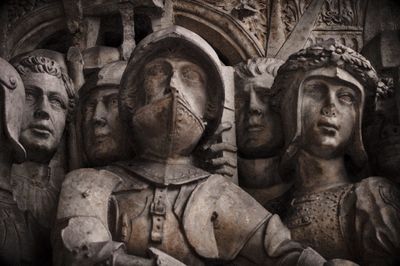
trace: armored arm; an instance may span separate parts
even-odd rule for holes
[[[258,202],[228,179],[214,174],[205,182],[199,185],[193,192],[187,203],[183,218],[183,225],[188,241],[199,255],[207,259],[222,261],[233,261],[235,265],[323,265],[327,261],[310,248],[306,248],[291,239],[290,232],[283,224],[278,215],[273,215],[263,208]]]
[[[258,265],[309,265],[323,265],[326,261],[324,258],[311,248],[307,248],[296,242],[291,240],[290,231],[281,221],[278,215],[274,215],[261,226],[257,230],[248,241],[235,259],[239,264],[243,261]]]
[[[355,237],[356,249],[363,265],[375,265],[379,264],[383,265],[392,265],[397,264],[400,260],[400,226],[399,222],[400,216],[400,191],[397,185],[385,178],[379,177],[369,177],[356,185],[354,193],[355,193]]]
[[[154,265],[154,259],[141,258],[126,254],[123,243],[113,241],[112,236],[109,230],[107,220],[109,199],[114,188],[121,182],[119,177],[105,170],[87,169],[79,169],[68,174],[63,184],[61,192],[57,216],[57,222],[53,234],[54,265],[100,265],[104,263],[108,265],[133,266],[136,265]]]

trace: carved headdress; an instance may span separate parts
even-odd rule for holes
[[[87,166],[88,162],[88,158],[84,151],[83,132],[82,134],[84,115],[84,109],[86,105],[87,98],[95,91],[107,87],[112,87],[118,89],[120,88],[120,83],[122,75],[126,67],[127,63],[126,61],[113,61],[97,67],[101,67],[94,72],[89,75],[81,89],[79,91],[79,98],[80,100],[78,104],[75,123],[76,125],[76,139],[77,145],[76,149],[78,149],[76,156],[78,165],[72,167],[77,168]]]
[[[219,124],[222,115],[224,100],[224,91],[225,85],[223,75],[222,65],[217,55],[211,46],[203,39],[198,35],[184,28],[177,26],[173,26],[168,28],[152,33],[140,42],[133,52],[121,81],[120,102],[120,112],[122,119],[130,123],[135,112],[146,104],[146,93],[143,89],[143,69],[146,64],[155,58],[175,56],[189,60],[196,63],[204,70],[207,77],[206,91],[207,97],[206,110],[203,119],[206,123],[205,130],[203,136],[209,136],[215,131]]]
[[[0,127],[3,131],[10,145],[13,152],[14,160],[19,163],[23,162],[26,158],[26,152],[19,140],[23,112],[21,110],[25,103],[25,92],[23,83],[18,73],[8,62],[1,58],[0,59],[0,67],[1,71],[0,76],[0,87],[3,101],[1,103],[1,114],[2,114]]]
[[[301,105],[302,107],[303,90],[302,85],[304,81],[313,76],[327,77],[342,80],[353,84],[359,91],[361,95],[361,102],[358,108],[353,140],[352,145],[349,146],[346,153],[350,158],[351,166],[356,170],[361,168],[367,160],[367,156],[363,145],[361,132],[362,116],[365,106],[372,106],[376,90],[378,78],[376,72],[368,60],[355,51],[332,40],[301,50],[290,56],[286,62],[280,67],[272,89],[274,97],[274,106],[281,114],[285,131],[285,150],[282,159],[281,169],[283,175],[287,175],[288,171],[291,171],[291,162],[297,153],[299,142],[302,132]]]

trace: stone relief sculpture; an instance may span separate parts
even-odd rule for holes
[[[30,228],[36,236],[35,242],[41,252],[41,264],[51,263],[50,233],[55,217],[61,183],[64,178],[64,170],[57,167],[61,162],[51,163],[52,159],[59,160],[55,155],[60,146],[68,120],[71,120],[75,99],[75,93],[72,83],[67,74],[63,55],[54,51],[44,50],[37,50],[14,60],[14,64],[24,83],[26,99],[23,109],[23,120],[22,120],[20,141],[27,151],[27,161],[13,166],[12,181],[13,196],[20,210],[30,216],[29,223]],[[46,263],[44,258],[49,258]]]
[[[386,76],[379,81],[376,97],[376,102],[373,107],[374,109],[369,114],[370,118],[365,122],[366,149],[368,153],[371,170],[374,174],[383,176],[393,180],[394,182],[398,182],[400,168],[399,167],[398,144],[400,140],[399,130],[400,122],[397,111],[396,100],[396,94],[398,94],[398,88],[395,87],[393,76]]]
[[[118,95],[122,75],[126,67],[126,61],[116,61],[107,64],[87,78],[86,82],[79,91],[79,97],[80,101],[78,107],[76,120],[77,138],[78,147],[82,149],[81,153],[82,166],[102,166],[131,157],[133,152],[130,147],[127,132],[120,119],[118,109]]]
[[[290,57],[280,69],[274,83],[273,88],[282,119],[285,138],[285,152],[282,157],[281,174],[295,177],[295,183],[290,199],[286,205],[287,210],[282,217],[291,232],[293,239],[313,247],[325,257],[345,259],[364,265],[373,265],[379,263],[388,265],[398,259],[399,249],[399,192],[397,187],[387,179],[380,177],[370,177],[354,184],[357,171],[365,167],[366,157],[361,135],[363,112],[366,106],[373,104],[378,78],[369,61],[351,49],[334,42],[326,42],[300,51]]]
[[[213,262],[235,260],[243,264],[250,263],[269,264],[273,263],[315,265],[321,265],[326,261],[311,249],[306,249],[290,240],[290,236],[278,217],[265,210],[252,198],[229,180],[196,167],[191,161],[191,154],[201,139],[215,130],[221,117],[224,84],[220,75],[222,66],[212,48],[197,35],[185,29],[174,26],[151,34],[138,44],[129,62],[122,79],[120,98],[120,113],[131,129],[137,153],[134,159],[112,164],[102,169],[82,169],[71,172],[66,178],[61,192],[55,249],[58,254],[55,260],[56,264],[93,263],[108,260],[116,265],[149,265],[155,262],[159,265],[178,265],[178,261],[190,265],[202,265]],[[158,260],[148,257],[149,247]]]
[[[400,42],[397,31],[386,31],[376,37],[366,44],[362,51],[364,56],[370,59],[371,63],[377,70],[380,80],[378,84],[376,96],[374,105],[367,109],[368,112],[364,124],[364,128],[365,144],[369,159],[369,167],[372,174],[386,177],[398,183],[399,179],[400,164],[399,149],[400,139],[399,130],[400,122],[398,114],[398,105],[396,101],[399,95],[398,72],[398,66],[399,59],[398,55],[400,51],[399,46]],[[392,49],[388,49],[391,45]],[[378,55],[375,51],[379,51]]]
[[[0,248],[0,263],[4,265],[20,265],[24,263],[30,264],[36,260],[33,242],[33,237],[32,233],[29,229],[29,221],[22,211],[18,207],[13,198],[11,183],[10,179],[12,163],[17,162],[23,162],[26,158],[26,154],[25,150],[19,141],[19,138],[23,116],[19,108],[24,105],[25,95],[23,83],[18,73],[8,62],[1,58],[0,60],[1,68],[0,78],[1,98],[1,126],[2,132],[1,137],[2,147],[0,151],[1,160],[0,164],[1,168],[0,193],[1,200],[0,215],[1,222],[0,229],[0,236],[2,240]]]
[[[236,93],[235,98],[237,142],[238,146],[238,161],[239,185],[262,204],[265,205],[273,199],[281,195],[289,188],[291,184],[283,182],[279,175],[278,170],[279,163],[284,141],[280,116],[272,107],[273,102],[272,99],[271,88],[275,77],[279,68],[283,63],[283,61],[270,58],[255,58],[240,64],[235,67],[236,79]]]
[[[2,130],[0,200],[0,265],[252,265],[256,264],[343,265],[398,265],[399,250],[400,98],[400,42],[399,3],[391,0],[164,0],[127,1],[113,0],[44,0],[30,1],[16,0],[0,3],[0,55],[15,67],[0,59]],[[56,225],[54,219],[62,182],[67,172],[72,170],[64,184]],[[278,69],[288,58],[273,85]]]

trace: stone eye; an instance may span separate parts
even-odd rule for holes
[[[118,98],[114,97],[115,98],[111,98],[109,104],[109,105],[115,107],[113,106],[118,106]]]
[[[339,99],[344,102],[350,104],[354,103],[355,100],[353,95],[350,93],[342,93],[340,94],[339,95]]]
[[[159,64],[155,64],[148,68],[147,73],[147,74],[152,76],[165,75],[167,74],[165,68],[164,69],[163,65]]]
[[[185,78],[187,80],[195,82],[201,82],[202,79],[200,74],[196,71],[188,67],[183,69],[182,74],[183,78]]]

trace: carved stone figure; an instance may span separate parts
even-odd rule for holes
[[[375,104],[371,109],[365,122],[364,128],[365,142],[370,164],[370,167],[373,174],[385,176],[399,184],[400,178],[400,121],[397,111],[396,100],[396,96],[399,92],[399,88],[395,87],[393,75],[388,76],[388,75],[381,74],[381,78],[378,87]]]
[[[366,150],[368,154],[370,170],[375,175],[381,175],[391,179],[397,183],[400,181],[400,122],[398,114],[398,106],[396,106],[396,98],[398,97],[400,87],[397,81],[398,77],[398,70],[397,66],[400,65],[400,40],[398,31],[387,30],[373,37],[364,47],[362,52],[370,61],[372,65],[376,68],[380,78],[377,89],[375,104],[366,110],[367,111],[363,128]],[[373,29],[380,26],[379,23],[381,19],[379,15],[376,21],[372,22],[369,26]],[[389,18],[396,13],[396,9],[389,9],[392,11],[387,14]],[[382,7],[371,6],[379,11]]]
[[[280,264],[321,265],[326,261],[311,249],[306,249],[291,240],[289,233],[276,215],[272,215],[247,194],[229,180],[196,167],[191,160],[191,154],[202,138],[212,135],[221,120],[224,84],[221,74],[222,66],[215,52],[201,37],[177,25],[151,34],[139,43],[123,75],[119,102],[120,114],[132,131],[131,135],[138,152],[134,159],[113,164],[101,169],[79,169],[68,174],[62,188],[58,213],[57,236],[54,247],[57,253],[56,264],[93,264],[105,260],[114,265],[178,265],[182,263],[190,265],[201,265],[234,261],[241,265],[252,263],[273,265]],[[149,249],[157,259],[149,256]]]
[[[67,120],[71,120],[75,97],[75,93],[72,83],[67,74],[64,59],[62,54],[48,50],[38,50],[14,59],[14,64],[24,83],[25,89],[26,101],[23,107],[23,116],[20,140],[27,152],[27,161],[21,164],[14,165],[12,171],[12,186],[14,198],[20,210],[28,213],[30,217],[30,229],[37,236],[33,244],[42,252],[39,264],[44,265],[46,257],[49,265],[51,261],[50,231],[55,219],[61,183],[65,174],[62,165],[62,156],[56,156],[57,150],[60,153],[64,151],[61,147]]]
[[[118,94],[120,87],[121,78],[127,63],[124,61],[117,61],[107,64],[87,78],[86,82],[83,87],[79,90],[79,97],[80,101],[77,110],[78,110],[76,118],[77,138],[78,148],[83,149],[80,152],[83,166],[103,166],[116,161],[128,159],[132,154],[127,136],[126,127],[124,127],[120,119],[118,109]]]
[[[337,258],[350,260],[363,265],[389,264],[398,259],[400,248],[400,226],[398,222],[400,207],[400,193],[394,184],[382,177],[369,177],[357,183],[352,182],[357,178],[356,171],[363,168],[367,159],[361,136],[361,127],[364,108],[373,103],[377,81],[377,76],[369,61],[348,47],[329,41],[300,51],[292,55],[279,70],[273,86],[275,98],[282,117],[285,140],[285,150],[281,164],[281,174],[295,178],[295,184],[283,218],[294,239],[312,247],[328,258]]]
[[[36,260],[35,247],[32,240],[33,236],[29,228],[29,219],[18,207],[13,198],[11,183],[10,178],[12,163],[16,162],[20,163],[26,159],[26,154],[25,150],[19,141],[19,138],[23,116],[20,110],[24,104],[25,98],[24,87],[21,78],[15,69],[7,62],[0,57],[1,73],[0,71],[1,104],[0,112],[2,117],[0,125],[2,134],[0,136],[1,145],[0,154],[0,218],[0,238],[2,239],[0,247],[0,265],[13,265],[30,264]]]
[[[236,125],[238,152],[239,155],[238,160],[239,184],[243,188],[263,205],[266,206],[267,202],[284,193],[290,186],[290,184],[284,183],[278,174],[279,156],[282,150],[284,141],[279,113],[272,108],[271,88],[275,77],[279,68],[283,63],[283,61],[270,58],[255,58],[240,64],[235,67],[236,79],[235,83],[236,91],[235,95]]]

